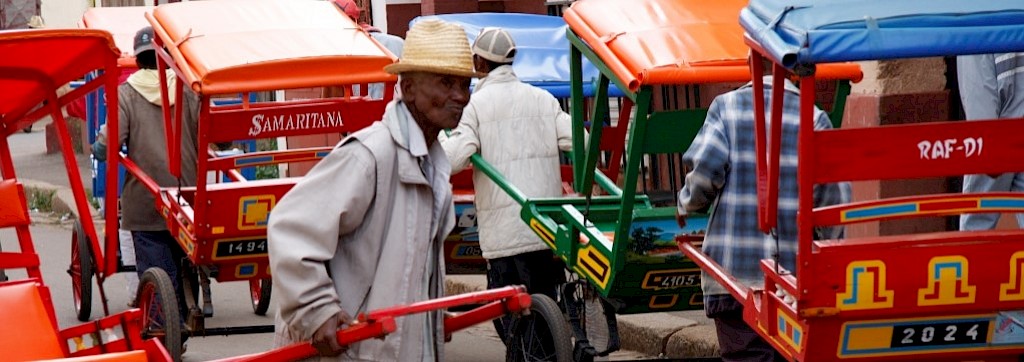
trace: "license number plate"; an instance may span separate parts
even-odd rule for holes
[[[253,239],[249,240],[243,240],[221,241],[217,243],[215,254],[215,258],[228,258],[248,256],[263,255],[267,255],[267,243],[266,239]]]
[[[986,343],[989,330],[989,320],[977,320],[975,321],[958,321],[897,324],[893,325],[893,333],[891,339],[891,347],[896,348],[971,344]]]

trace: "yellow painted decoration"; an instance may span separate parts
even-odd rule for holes
[[[529,225],[534,232],[553,250],[557,250],[555,243],[555,239],[553,235],[541,222],[534,218],[532,218],[529,223]]]
[[[849,329],[849,333],[844,337],[849,339],[847,348],[850,350],[865,350],[886,349],[890,348],[893,330],[893,326],[886,326],[853,328]],[[844,323],[843,331],[848,331]]]
[[[1011,255],[1010,260],[1010,273],[1008,282],[1001,284],[999,301],[1017,301],[1024,300],[1024,251],[1018,251]]]
[[[271,194],[264,195],[247,196],[239,198],[238,221],[238,230],[266,229],[270,213],[276,202],[276,196]]]
[[[193,255],[195,251],[196,246],[194,240],[190,236],[190,235],[180,228],[179,229],[178,238],[183,245],[184,250],[185,250],[187,255]]]
[[[580,249],[577,258],[577,263],[584,274],[590,277],[590,280],[597,284],[602,290],[606,288],[611,275],[610,264],[606,256],[591,245]]]
[[[670,308],[675,306],[679,298],[679,294],[672,294],[670,295],[656,295],[652,296],[649,302],[649,308],[654,309],[659,309]]]
[[[250,278],[258,274],[258,264],[254,263],[244,263],[236,266],[235,273],[235,277],[241,279]]]
[[[974,304],[976,287],[969,284],[969,271],[968,260],[964,257],[959,255],[934,257],[929,261],[928,270],[928,283],[926,287],[919,290],[918,299],[918,306],[924,306],[963,304]]]
[[[215,235],[219,234],[223,234],[225,232],[225,228],[222,226],[216,226],[211,229],[211,233]]]
[[[802,350],[802,343],[804,340],[804,332],[799,324],[781,309],[777,309],[778,323],[778,338],[785,342],[798,352]]]
[[[868,260],[866,261],[856,261],[849,263],[846,269],[846,291],[836,294],[836,307],[841,310],[859,310],[893,308],[895,291],[886,289],[886,264],[880,260]]]

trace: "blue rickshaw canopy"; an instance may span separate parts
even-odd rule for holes
[[[520,80],[546,90],[559,98],[568,98],[570,94],[570,48],[568,39],[566,22],[560,17],[518,13],[466,13],[423,16],[413,19],[410,25],[425,19],[438,19],[463,26],[468,38],[471,45],[483,27],[500,27],[509,32],[516,43],[517,52],[513,64],[513,69]],[[597,78],[599,72],[593,64],[584,59],[583,65],[584,95],[589,96],[593,95],[593,80]],[[609,95],[614,96],[623,96],[613,83],[609,88]]]
[[[872,0],[752,0],[740,13],[740,23],[750,38],[777,62],[789,68],[804,64],[868,60],[1024,51],[1024,0],[908,0],[894,1]]]

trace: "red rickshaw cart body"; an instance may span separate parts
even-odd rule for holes
[[[744,319],[789,360],[1017,360],[1024,352],[1024,335],[1020,334],[1024,302],[1022,268],[1024,231],[950,231],[813,241],[813,227],[927,216],[939,216],[987,212],[1021,212],[1024,198],[1020,193],[933,194],[865,200],[823,208],[813,208],[812,186],[819,183],[990,174],[1022,171],[1020,132],[1024,130],[1022,119],[945,122],[813,131],[813,102],[805,91],[800,98],[798,252],[796,271],[778,270],[773,260],[761,260],[766,288],[754,289],[736,282],[727,272],[693,246],[679,246],[744,303]],[[914,1],[898,2],[828,0],[801,7],[774,0],[753,0],[739,17],[756,65],[763,57],[772,60],[776,78],[796,75],[802,83],[815,81],[817,65],[835,62],[1024,51],[1024,11],[1019,2],[996,0],[972,1]],[[765,104],[755,104],[759,118],[758,147],[760,154],[758,171],[761,227],[767,232],[776,224],[779,150],[765,147],[776,143],[781,134],[780,122],[765,122]],[[753,67],[756,93],[764,95],[761,66]],[[778,120],[782,94],[772,92],[772,117]],[[795,297],[795,304],[786,304],[776,293]]]
[[[343,133],[357,130],[379,119],[393,91],[389,86],[384,99],[346,96],[342,98],[281,102],[243,103],[238,105],[211,106],[211,97],[242,93],[325,86],[363,84],[378,82],[394,83],[395,77],[382,71],[383,66],[396,60],[341,12],[328,2],[302,3],[278,1],[169,3],[156,8],[147,16],[157,35],[155,42],[167,52],[158,51],[159,65],[174,70],[178,77],[178,89],[165,89],[181,95],[185,86],[200,96],[202,104],[199,119],[198,152],[204,156],[210,143],[317,133]],[[159,192],[160,208],[171,231],[195,265],[217,265],[219,271],[212,276],[221,281],[267,278],[265,241],[267,219],[275,203],[298,179],[291,178],[210,184],[203,177],[197,177],[196,187],[168,188],[151,187]],[[199,157],[197,173],[201,176],[208,171],[228,172],[243,166],[257,166],[319,159],[329,152],[330,146],[308,149],[260,152],[224,157]],[[180,114],[173,114],[165,103],[165,127],[169,145],[180,144]],[[179,171],[180,150],[169,146],[170,171],[176,175]],[[134,173],[138,171],[128,160],[126,167]]]
[[[294,2],[275,0],[172,3],[159,6],[144,14],[154,30],[159,74],[171,68],[177,79],[173,88],[162,82],[164,124],[170,174],[180,176],[183,107],[171,107],[166,101],[171,91],[182,100],[186,89],[199,97],[196,186],[161,187],[133,163],[130,156],[117,153],[121,145],[111,144],[107,159],[114,162],[107,170],[107,190],[116,190],[116,171],[120,164],[155,195],[156,206],[188,259],[182,269],[187,308],[185,335],[255,333],[272,331],[272,326],[205,328],[203,318],[213,311],[196,306],[197,280],[249,281],[254,311],[262,316],[269,306],[270,282],[266,243],[266,225],[274,205],[300,178],[248,180],[237,170],[243,167],[273,166],[295,162],[316,161],[328,154],[332,147],[264,151],[222,156],[209,149],[215,143],[326,133],[346,134],[378,121],[392,95],[396,77],[381,70],[396,59],[330,2]],[[343,87],[341,97],[287,101],[255,101],[252,93],[329,86]],[[152,282],[162,277],[147,278],[142,276],[137,301],[144,310],[154,310],[170,319],[178,317],[177,309],[160,302],[158,295],[175,293],[162,287],[171,283]],[[353,95],[355,85],[365,90],[369,83],[386,83],[383,100]],[[116,235],[116,199],[106,198],[107,235]],[[173,337],[180,327],[147,320],[155,334]],[[163,341],[176,359],[181,354],[174,337]],[[217,105],[213,99],[242,96],[239,104]],[[210,182],[206,174],[224,175],[233,182]],[[108,134],[118,134],[117,125],[108,123]]]
[[[355,131],[379,119],[391,91],[384,100],[352,97],[281,102],[244,103],[213,107],[209,101],[213,96],[285,89],[378,82],[394,82],[395,78],[382,72],[382,67],[395,59],[329,3],[291,3],[280,1],[256,1],[243,5],[235,1],[168,4],[158,7],[146,15],[154,27],[157,43],[168,51],[158,52],[161,66],[169,66],[178,76],[178,89],[166,90],[182,93],[184,85],[200,96],[203,103],[199,120],[199,152],[205,155],[209,143],[304,134]],[[158,207],[168,220],[168,226],[195,265],[216,264],[221,271],[214,276],[221,281],[268,277],[265,243],[267,217],[274,204],[295,182],[296,178],[208,184],[204,177],[199,177],[197,187],[159,188],[161,203]],[[227,172],[236,168],[316,160],[330,151],[330,146],[307,149],[261,152],[222,157],[199,157],[198,175],[205,175],[207,171]],[[180,144],[180,115],[173,115],[165,103],[168,144]],[[169,146],[172,173],[179,173],[179,150]]]
[[[117,58],[119,53],[109,33],[103,31],[54,29],[0,32],[0,95],[0,129],[3,133],[0,139],[0,201],[4,206],[0,214],[0,227],[16,229],[20,250],[0,252],[0,269],[25,269],[27,279],[0,282],[0,320],[6,326],[0,330],[0,346],[4,360],[28,360],[70,358],[77,360],[166,361],[171,358],[156,339],[142,339],[138,327],[142,313],[136,308],[89,323],[59,330],[49,289],[42,281],[39,256],[35,251],[29,228],[30,222],[24,190],[17,179],[7,139],[13,133],[47,116],[51,116],[55,124],[81,224],[92,241],[91,248],[99,248],[83,186],[80,181],[68,127],[61,111],[62,107],[96,89],[112,89],[117,87]],[[69,93],[58,95],[58,88],[97,70],[100,75]],[[116,92],[108,92],[108,102],[117,103]],[[116,111],[110,116],[116,120]]]

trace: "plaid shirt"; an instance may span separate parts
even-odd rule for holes
[[[798,206],[797,155],[797,139],[799,124],[799,90],[787,80],[784,104],[777,229],[778,243],[772,236],[764,234],[758,227],[755,133],[755,125],[752,83],[719,96],[712,102],[705,122],[693,143],[683,157],[683,161],[690,171],[686,176],[685,184],[679,195],[678,212],[683,215],[713,207],[702,250],[742,283],[755,288],[763,287],[764,278],[759,265],[760,259],[772,259],[777,253],[781,266],[794,272],[797,247],[797,231],[796,218]],[[849,184],[816,185],[814,192],[816,207],[849,202]],[[702,285],[705,296],[729,293],[705,272],[702,276]],[[819,109],[815,109],[815,129],[831,128],[828,116]],[[816,229],[825,238],[839,238],[842,233],[842,227]],[[770,106],[771,77],[765,77],[765,103]]]

